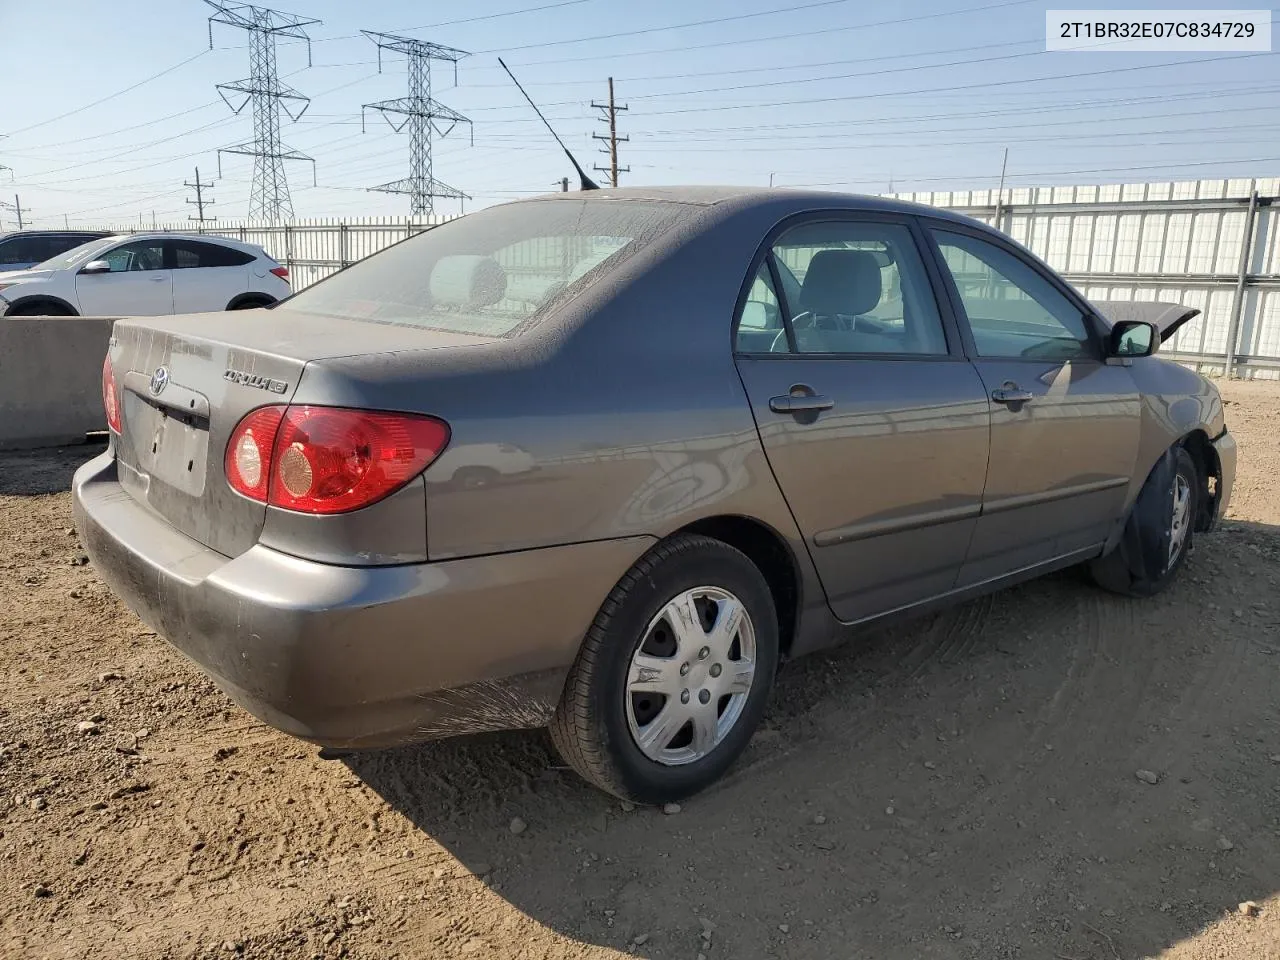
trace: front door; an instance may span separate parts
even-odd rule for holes
[[[81,315],[114,317],[167,315],[173,312],[172,271],[164,268],[163,240],[156,239],[126,242],[99,255],[96,259],[106,260],[112,266],[109,273],[77,273],[76,291]]]
[[[937,224],[930,230],[953,286],[970,355],[993,402],[991,406],[991,452],[981,515],[959,585],[970,585],[1100,545],[1121,513],[1137,456],[1140,425],[1140,397],[1128,367],[1106,365],[1098,336],[1086,312],[1050,274],[1017,250],[962,227]]]
[[[770,465],[810,550],[833,612],[844,622],[855,621],[949,591],[954,585],[979,513],[988,452],[988,399],[974,367],[963,358],[955,331],[938,308],[934,286],[939,280],[920,254],[916,229],[905,219],[838,218],[834,215],[793,226],[771,243],[739,313],[736,341],[737,363]]]

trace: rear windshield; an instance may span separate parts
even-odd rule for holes
[[[383,323],[419,326],[451,332],[502,337],[519,334],[553,307],[653,241],[689,212],[686,206],[664,202],[568,199],[517,203],[489,208],[442,224],[356,264],[282,302],[277,309]]]

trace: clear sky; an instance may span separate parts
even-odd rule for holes
[[[467,209],[548,190],[571,169],[499,67],[498,55],[507,61],[584,165],[606,162],[590,135],[607,129],[590,103],[607,98],[606,78],[613,75],[622,113],[624,184],[733,183],[813,185],[864,192],[995,187],[1007,145],[1010,185],[1272,176],[1280,172],[1280,54],[1147,54],[1044,52],[1045,10],[1068,5],[1040,0],[926,0],[896,4],[835,0],[653,0],[481,0],[451,4],[382,0],[282,0],[278,9],[323,21],[311,27],[312,66],[303,43],[282,40],[277,53],[281,78],[313,99],[301,122],[284,124],[285,143],[316,158],[317,187],[308,163],[290,163],[288,172],[297,217],[405,215],[409,199],[365,190],[408,173],[408,142],[374,113],[362,133],[361,104],[406,94],[405,63],[390,55],[378,74],[376,50],[360,29],[399,32],[468,50],[456,73],[445,63],[433,70],[435,97],[474,121],[474,146],[466,126],[435,142],[435,176],[473,196]],[[186,218],[194,169],[215,182],[213,214],[245,217],[252,160],[224,155],[219,179],[216,148],[252,138],[249,111],[235,117],[214,91],[217,83],[248,77],[246,34],[216,25],[210,51],[205,2],[176,0],[143,4],[62,0],[56,19],[36,0],[0,0],[0,163],[14,170],[0,173],[0,200],[17,191],[36,226],[97,222]],[[457,212],[458,201],[438,201],[439,212]],[[11,211],[0,209],[0,224],[12,228]],[[1198,0],[1198,7],[1242,6]]]

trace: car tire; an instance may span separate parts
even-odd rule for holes
[[[1185,448],[1179,445],[1168,450],[1148,476],[1128,517],[1119,543],[1110,552],[1088,565],[1093,581],[1106,590],[1131,597],[1149,597],[1161,592],[1171,584],[1192,549],[1195,525],[1203,484],[1194,460]]]
[[[58,316],[58,317],[73,316],[74,314],[65,308],[52,304],[33,304],[31,305],[21,305],[7,312],[5,316],[19,317]]]
[[[615,586],[592,623],[570,674],[549,730],[562,758],[585,779],[621,799],[644,804],[663,804],[684,799],[718,780],[746,747],[763,714],[779,660],[779,630],[773,596],[763,575],[747,556],[721,541],[682,533],[660,543],[644,555]]]
[[[264,308],[270,305],[276,301],[263,298],[251,298],[234,302],[227,307],[227,311],[231,311],[246,310]]]

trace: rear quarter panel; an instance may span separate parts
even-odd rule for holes
[[[309,365],[294,401],[362,405],[427,413],[447,419],[452,430],[448,469],[425,471],[428,554],[436,560],[642,535],[663,537],[705,517],[731,515],[751,517],[780,533],[801,568],[802,590],[810,602],[824,603],[802,539],[763,452],[730,346],[733,312],[753,254],[769,228],[795,208],[757,205],[743,209],[703,209],[656,246],[632,258],[523,337],[473,347],[380,354],[321,361]],[[493,444],[508,444],[520,450],[523,468],[502,473],[475,489],[462,482],[468,446],[476,451],[473,466],[484,467]]]

